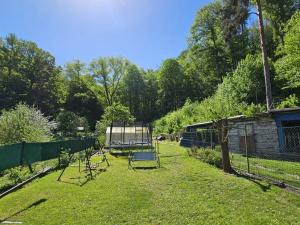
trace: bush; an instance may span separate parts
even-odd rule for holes
[[[87,119],[85,117],[81,117],[72,112],[68,111],[61,111],[56,118],[56,121],[58,124],[57,130],[64,136],[69,137],[74,137],[79,135],[78,131],[78,127],[83,127],[84,129],[84,133],[86,133],[89,131],[89,127]]]
[[[30,107],[24,104],[18,104],[15,108],[8,111],[2,111],[2,115],[0,117],[0,144],[8,144],[19,143],[23,141],[30,142],[43,142],[50,141],[52,135],[51,130],[55,128],[55,123],[50,121],[48,117],[46,117],[37,109],[33,107]]]
[[[199,148],[201,149],[193,149],[192,152],[194,156],[204,162],[217,167],[218,168],[222,168],[222,159],[220,151],[209,149],[203,148]]]

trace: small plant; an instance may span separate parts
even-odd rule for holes
[[[201,149],[193,150],[192,149],[192,153],[194,151],[196,152],[195,155],[197,158],[204,162],[217,167],[218,168],[222,168],[222,160],[220,152],[215,150],[203,148],[199,148]]]
[[[29,171],[26,169],[21,168],[19,167],[15,167],[17,168],[9,169],[9,173],[8,177],[10,181],[11,180],[14,184],[19,183],[23,181],[29,177],[30,175]]]
[[[60,155],[59,156],[58,168],[63,168],[68,166],[69,164],[69,153],[66,151],[61,151]]]

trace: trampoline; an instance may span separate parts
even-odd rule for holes
[[[125,149],[146,148],[152,148],[152,132],[151,128],[149,124],[141,123],[136,123],[132,125],[128,125],[125,123],[121,123],[115,122],[109,127],[107,127],[106,132],[106,138],[105,149],[114,149],[121,150]]]

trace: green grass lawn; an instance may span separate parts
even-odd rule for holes
[[[185,150],[174,143],[165,143],[160,146],[162,168],[149,170],[127,170],[127,158],[109,156],[111,165],[106,172],[97,175],[95,179],[84,184],[83,174],[80,175],[76,167],[68,168],[60,183],[56,181],[60,171],[52,173],[30,184],[18,191],[0,199],[0,219],[6,219],[12,221],[20,221],[26,224],[48,225],[73,224],[81,225],[86,224],[92,225],[101,224],[160,224],[164,225],[171,224],[183,225],[188,224],[226,224],[230,225],[253,224],[276,224],[280,225],[287,224],[300,224],[300,197],[273,186],[269,187],[268,184],[251,181],[231,175],[226,175],[221,171],[198,160],[189,156]]]
[[[277,160],[273,160],[263,159],[255,157],[249,157],[250,172],[252,173],[265,176],[279,181],[283,181],[289,184],[300,188],[300,162],[293,162]],[[231,154],[231,162],[234,167],[247,171],[247,158],[239,154]]]

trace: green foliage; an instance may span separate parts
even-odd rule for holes
[[[23,169],[19,167],[15,167],[17,168],[9,169],[8,172],[8,176],[9,180],[10,180],[15,184],[22,182],[24,180],[30,176],[29,170]]]
[[[86,133],[89,131],[89,127],[88,122],[85,117],[81,117],[72,112],[68,111],[63,111],[59,113],[56,119],[57,124],[58,122],[57,130],[64,136],[70,137],[74,137],[78,135],[78,127],[82,127],[84,128],[84,132]]]
[[[144,78],[142,73],[137,66],[133,65],[129,65],[122,80],[121,89],[122,87],[122,103],[128,106],[130,111],[138,120],[142,121],[142,120],[144,116],[144,107],[147,103],[147,102],[144,95],[146,86]]]
[[[300,105],[299,102],[299,98],[294,94],[293,94],[289,96],[282,101],[282,102],[276,107],[280,109],[287,108],[291,108],[298,107]]]
[[[117,92],[120,86],[120,81],[121,79],[124,75],[127,68],[129,64],[129,61],[124,58],[120,57],[104,57],[98,59],[91,62],[90,65],[89,69],[92,75],[96,80],[98,82],[102,85],[103,89],[102,93],[105,97],[106,104],[109,106],[113,105],[116,99]]]
[[[189,41],[190,43],[189,51],[194,55],[193,59],[197,61],[195,62],[199,68],[201,74],[198,74],[204,78],[206,77],[215,80],[215,84],[221,82],[222,78],[227,72],[231,70],[230,61],[230,56],[228,47],[225,42],[224,38],[222,22],[223,21],[222,8],[222,3],[219,1],[214,1],[206,6],[202,7],[197,13],[196,17],[191,28]]]
[[[96,123],[96,133],[100,144],[103,144],[104,139],[103,134],[104,136],[106,132],[106,128],[112,124],[110,123],[117,122],[123,122],[127,124],[133,123],[135,119],[130,113],[129,108],[124,106],[119,103],[113,103],[113,105],[106,108],[101,120]]]
[[[165,113],[178,108],[181,107],[184,102],[183,90],[184,88],[183,83],[184,85],[184,74],[182,68],[178,62],[174,59],[168,59],[163,62],[163,63],[159,71],[158,75],[160,91],[160,99],[162,108],[162,112]]]
[[[273,38],[277,45],[282,44],[284,44],[285,28],[287,22],[292,16],[295,12],[296,10],[300,8],[300,4],[299,0],[267,0],[263,1],[263,7],[266,17],[270,22],[273,29]]]
[[[278,60],[275,64],[276,72],[277,72],[276,79],[282,83],[282,88],[285,89],[299,90],[300,86],[300,10],[298,10],[291,19],[288,23],[285,29],[286,33],[284,40],[285,44],[279,47],[278,54],[283,54],[283,57]]]
[[[45,117],[38,109],[30,107],[24,104],[18,104],[15,108],[8,111],[3,111],[0,117],[0,144],[6,144],[19,143],[23,141],[30,142],[43,142],[51,140],[52,135],[51,130],[55,128],[55,123],[51,122],[48,117]]]
[[[198,148],[194,149],[193,148],[193,152],[192,150],[194,156],[204,162],[214,166],[218,168],[222,168],[222,161],[221,152],[219,151],[214,150],[205,148],[196,149]]]
[[[80,76],[75,76],[69,81],[68,86],[68,94],[66,99],[65,108],[66,110],[71,111],[87,119],[90,127],[93,131],[97,120],[99,120],[101,115],[103,112],[103,105],[100,98],[101,94],[101,89],[96,83],[90,75],[82,75]]]
[[[102,117],[102,121],[104,121],[108,123],[109,124],[113,122],[114,121],[130,123],[134,121],[135,119],[130,113],[129,108],[120,104],[121,103],[115,103],[111,106],[108,106],[105,110],[105,111]]]
[[[218,91],[220,91],[224,94],[229,96],[231,98],[235,99],[239,102],[245,102],[249,104],[254,103],[256,104],[265,102],[265,97],[263,67],[260,55],[247,55],[245,59],[240,61],[236,69],[232,74],[225,78],[223,82],[220,86]]]
[[[155,125],[154,132],[155,134],[164,133],[170,134],[180,132],[182,128],[190,124],[197,122],[201,122],[214,121],[236,115],[243,112],[245,104],[237,102],[237,101],[229,96],[225,95],[222,91],[217,91],[214,95],[200,102],[191,103],[189,99],[182,108],[167,114],[167,115],[158,120],[153,124]]]
[[[77,77],[78,79],[81,76],[86,74],[87,72],[86,65],[79,60],[75,60],[71,62],[66,64],[64,70],[64,74],[67,79],[73,79]]]
[[[31,105],[37,105],[45,115],[52,115],[56,113],[64,101],[66,93],[65,83],[63,77],[60,72],[60,69],[55,66],[55,59],[51,54],[39,48],[35,43],[18,39],[16,36],[11,34],[5,38],[0,40],[0,105],[2,109],[8,109],[14,107],[17,103],[21,101]]]
[[[262,112],[265,112],[266,111],[266,107],[265,105],[261,105],[261,104],[256,105],[252,103],[249,105],[247,105],[243,111],[243,114],[246,116],[256,116],[254,115]]]

